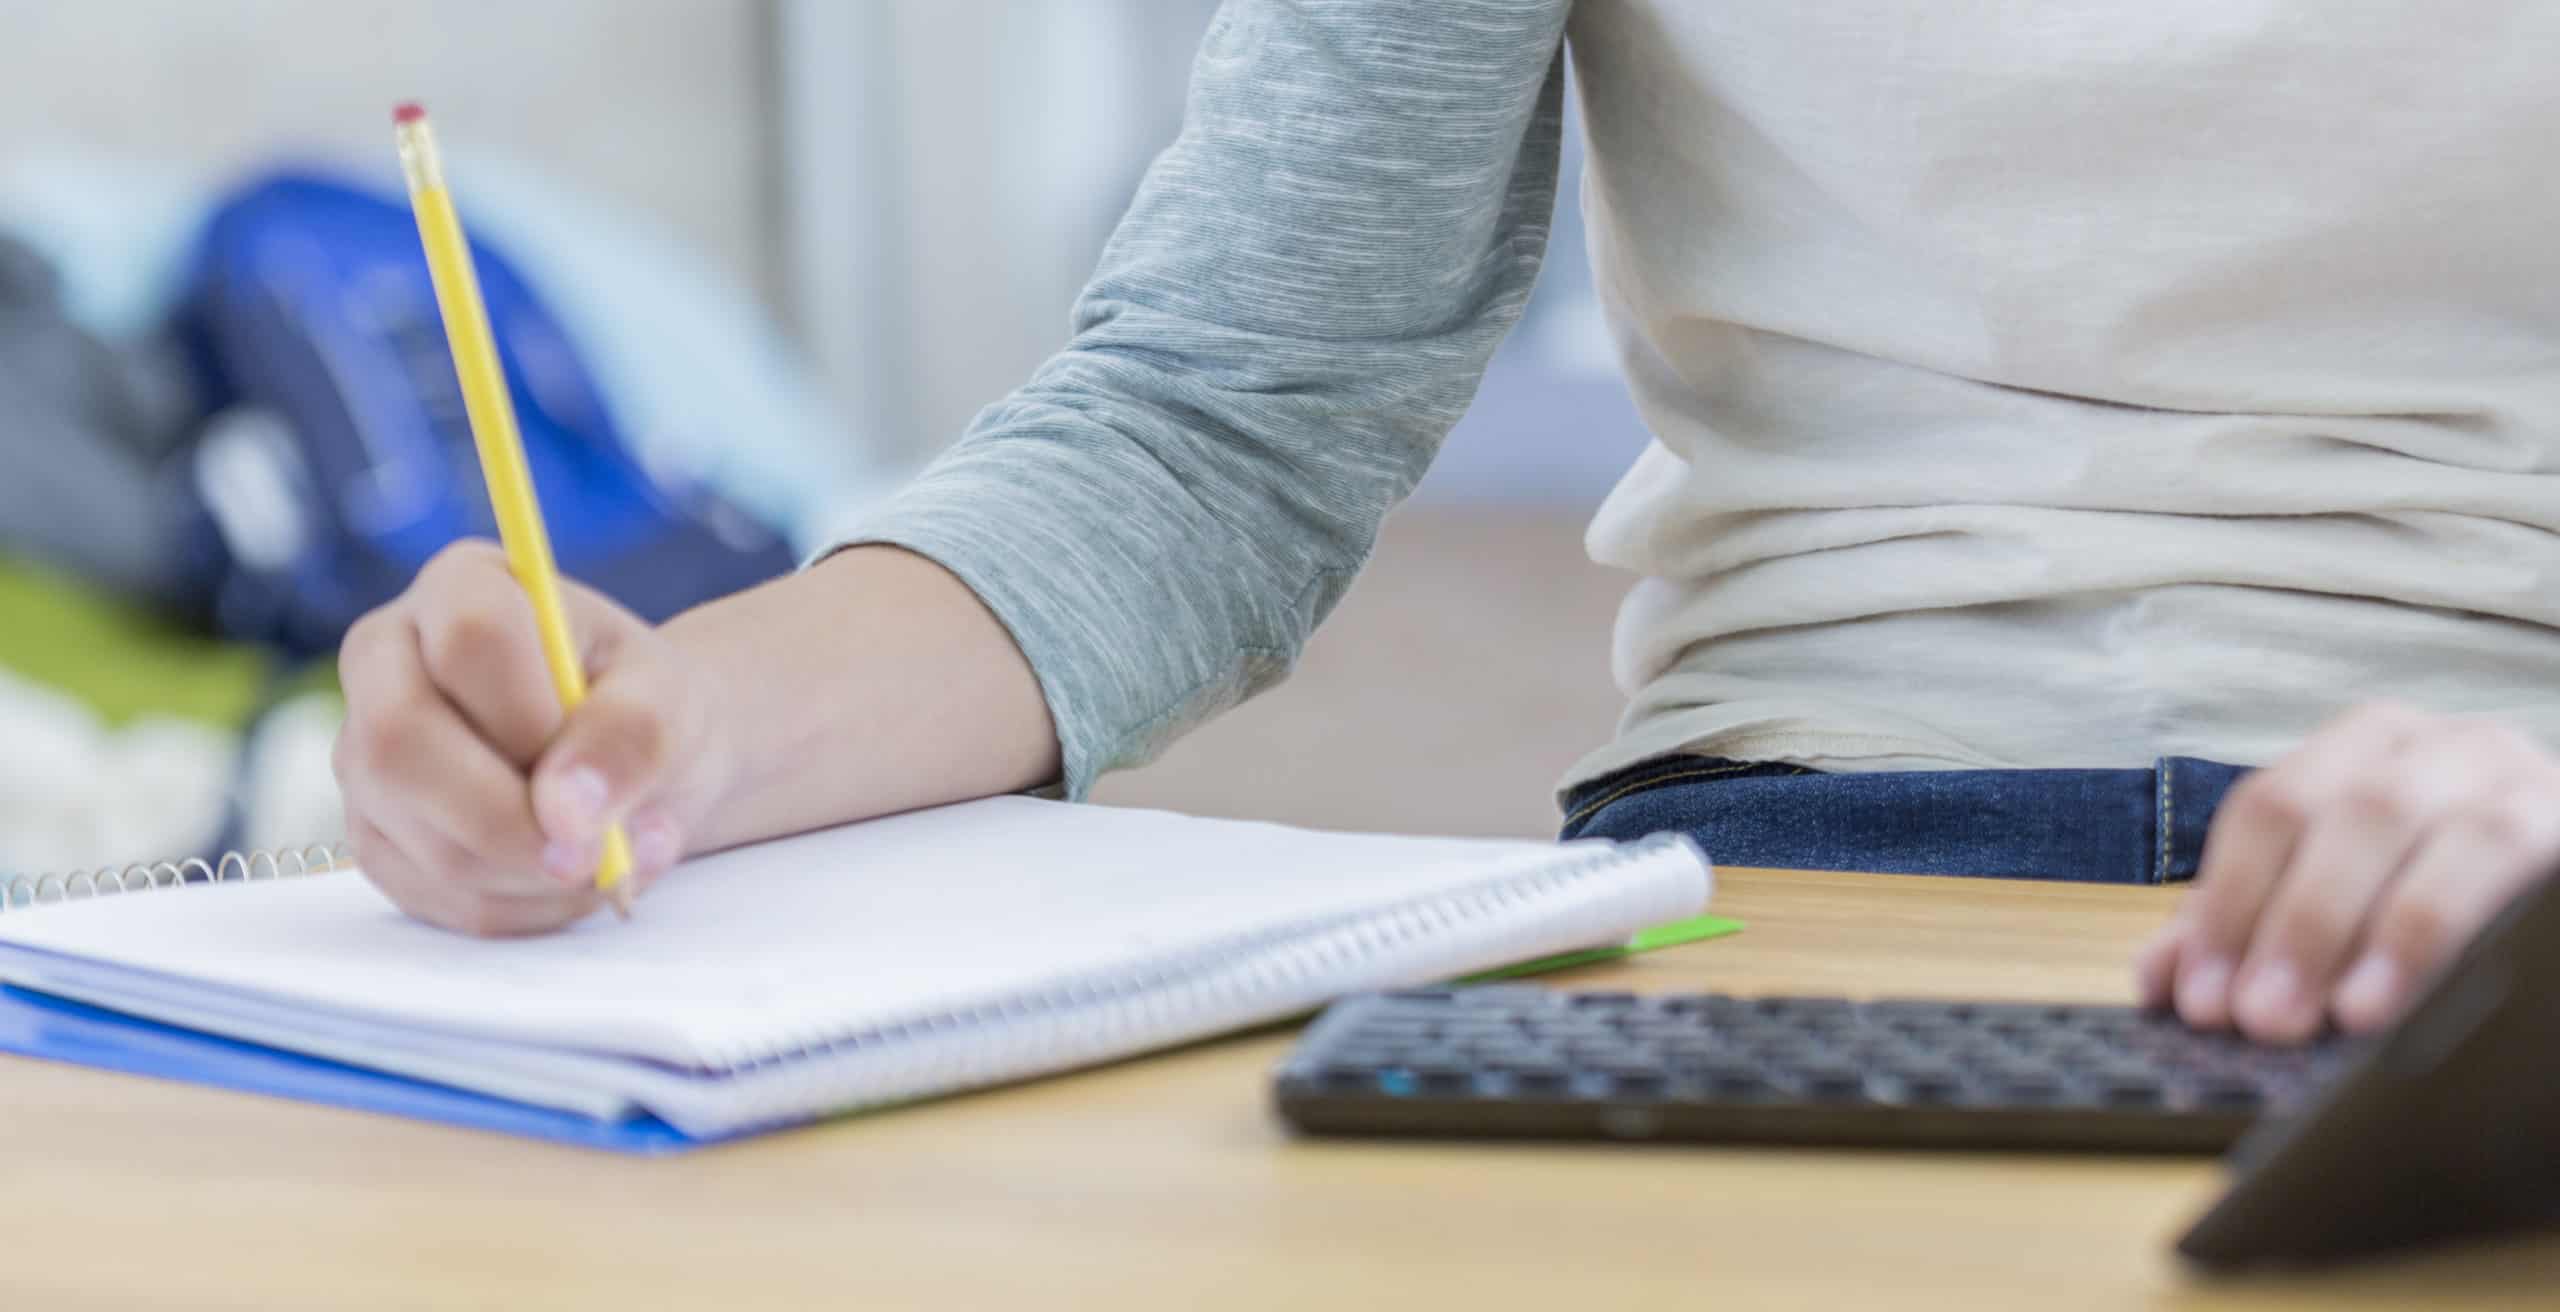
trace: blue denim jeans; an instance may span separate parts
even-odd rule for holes
[[[2193,879],[2213,811],[2245,768],[2195,758],[2167,757],[2146,769],[1965,770],[1830,774],[1795,765],[1688,756],[1655,760],[1577,787],[1567,798],[1563,837],[1629,839],[1664,831],[1686,832],[1720,865],[1963,875],[2116,883],[2163,883]]]

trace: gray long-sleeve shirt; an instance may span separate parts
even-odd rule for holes
[[[1027,653],[1057,723],[1069,795],[1081,795],[1101,771],[1145,761],[1184,730],[1279,679],[1365,560],[1382,517],[1418,480],[1532,288],[1551,216],[1561,113],[1563,0],[1484,0],[1463,4],[1255,3],[1227,5],[1203,44],[1180,137],[1154,164],[1074,311],[1072,342],[1017,392],[980,414],[963,440],[851,540],[897,543],[941,562],[983,597]]]
[[[2137,764],[2168,753],[2263,761],[2351,699],[2378,694],[2503,718],[2560,744],[2560,245],[2560,190],[2543,179],[2543,137],[2560,116],[2560,82],[2520,53],[2560,46],[2560,7],[2513,0],[2462,8],[2182,1],[2130,11],[2115,0],[1881,0],[1848,8],[1778,0],[1229,0],[1199,57],[1185,129],[1152,170],[1076,310],[1074,340],[854,539],[899,543],[942,562],[983,596],[1027,652],[1057,721],[1071,794],[1278,677],[1365,558],[1378,522],[1419,476],[1531,287],[1552,202],[1565,31],[1584,98],[1592,259],[1637,404],[1657,439],[1594,523],[1593,554],[1637,577],[1615,639],[1628,720],[1567,779],[1683,749],[1852,769]]]

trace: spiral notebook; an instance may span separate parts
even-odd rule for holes
[[[1344,834],[1008,797],[929,810],[772,842],[690,862],[659,884],[629,925],[602,916],[546,938],[483,942],[406,919],[357,874],[285,874],[333,854],[240,863],[247,880],[93,876],[41,890],[64,900],[0,911],[0,980],[11,986],[0,1049],[621,1148],[666,1149],[1068,1070],[1305,1013],[1346,992],[1446,980],[1579,949],[1625,944],[1637,931],[1698,914],[1708,897],[1710,868],[1685,839],[1557,845]]]

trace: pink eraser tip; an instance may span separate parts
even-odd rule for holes
[[[426,115],[422,106],[415,102],[404,102],[395,107],[393,118],[395,124],[407,124],[421,119]]]

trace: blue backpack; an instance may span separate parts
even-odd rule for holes
[[[191,455],[189,488],[216,630],[310,656],[333,650],[353,620],[392,597],[448,542],[496,533],[417,231],[404,203],[317,175],[279,174],[243,187],[211,212],[200,240],[176,325],[204,385],[210,421]],[[787,543],[733,507],[696,489],[665,486],[632,458],[575,347],[529,286],[500,254],[475,241],[473,257],[560,568],[652,621],[787,571],[794,562]]]

